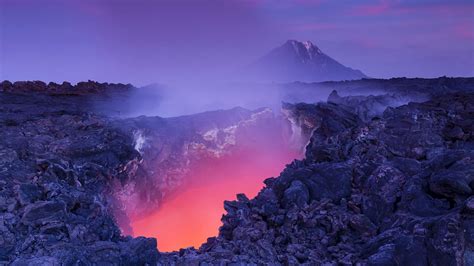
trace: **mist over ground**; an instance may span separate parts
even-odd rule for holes
[[[283,103],[315,103],[327,100],[332,91],[336,90],[340,96],[359,95],[380,95],[388,93],[382,80],[367,80],[340,82],[302,83],[301,82],[285,83],[246,82],[224,81],[219,82],[205,81],[188,83],[162,84],[156,83],[118,93],[113,93],[104,99],[92,99],[93,107],[97,110],[101,110],[110,115],[120,117],[154,116],[165,117],[174,117],[218,110],[225,110],[240,107],[252,110],[264,107],[272,109],[275,114],[279,114]],[[419,91],[419,98],[412,94],[409,98],[416,101],[424,99],[422,95],[426,89],[423,84]]]

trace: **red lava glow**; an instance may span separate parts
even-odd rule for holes
[[[285,165],[300,156],[299,152],[287,150],[262,149],[242,152],[223,158],[200,162],[198,169],[194,169],[189,184],[182,188],[174,196],[170,198],[154,213],[146,217],[131,222],[135,236],[157,237],[159,251],[168,252],[191,246],[198,247],[210,237],[218,235],[218,229],[221,224],[220,219],[224,213],[223,200],[234,200],[237,193],[244,193],[250,198],[254,197],[263,186],[263,180],[272,176],[276,176],[283,170]]]

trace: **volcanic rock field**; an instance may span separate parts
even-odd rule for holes
[[[288,83],[275,87],[284,96],[280,111],[266,108],[251,110],[240,107],[169,118],[153,116],[125,117],[103,106],[136,89],[132,85],[89,82],[78,83],[0,82],[0,264],[13,265],[359,265],[474,265],[474,78],[442,78],[435,79],[364,79],[357,81],[310,83]],[[224,214],[217,235],[211,236],[199,246],[182,248],[172,252],[159,252],[160,238],[133,236],[133,220],[142,218],[159,209],[191,182],[191,174],[205,162],[211,165],[237,154],[280,154],[292,154],[286,166],[277,177],[263,176],[260,192],[253,198],[240,194],[221,203]],[[329,96],[322,101],[316,97],[322,91]]]

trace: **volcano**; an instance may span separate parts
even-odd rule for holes
[[[257,79],[261,81],[282,82],[288,82],[299,81],[308,82],[331,81],[354,80],[368,77],[362,72],[343,65],[324,53],[315,45],[310,41],[303,41],[289,40],[281,46],[274,49],[249,66],[248,75],[253,79]]]

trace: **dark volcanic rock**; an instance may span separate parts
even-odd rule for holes
[[[126,264],[155,264],[158,258],[156,240],[143,238],[131,239],[122,237],[113,215],[114,207],[111,203],[109,190],[111,180],[128,178],[125,167],[129,162],[140,159],[140,155],[133,147],[132,137],[125,135],[113,127],[106,118],[93,115],[77,108],[71,99],[64,101],[56,96],[37,95],[38,97],[10,93],[0,95],[0,264],[27,265],[87,265],[108,263],[115,264],[122,262]],[[10,84],[4,81],[1,86],[13,86],[27,91],[51,89],[42,82]]]
[[[42,189],[37,186],[38,185],[30,184],[22,184],[18,187],[17,192],[17,196],[19,201],[21,205],[26,205],[35,201],[41,198],[43,195]]]
[[[313,125],[313,133],[306,152],[306,159],[289,164],[279,177],[266,180],[266,186],[255,199],[225,203],[227,214],[223,216],[219,236],[210,240],[198,250],[189,250],[183,253],[169,255],[163,259],[175,262],[228,263],[334,265],[456,265],[469,265],[473,260],[473,233],[474,210],[473,195],[474,160],[472,136],[446,134],[446,128],[467,127],[460,118],[472,119],[474,112],[474,94],[461,93],[448,95],[423,103],[412,103],[396,108],[388,108],[379,118],[365,122],[345,105],[320,104],[312,106],[302,104],[284,107],[292,112],[292,119]],[[263,212],[266,207],[272,211]]]
[[[400,94],[392,94],[361,96],[352,96],[340,97],[337,91],[333,90],[329,96],[327,102],[336,104],[347,107],[353,112],[359,116],[363,121],[368,121],[375,117],[380,116],[384,112],[387,107],[396,107],[408,103],[411,99],[411,97],[399,95]]]
[[[351,192],[352,174],[352,169],[348,165],[342,164],[336,164],[320,163],[312,166],[314,174],[302,182],[306,182],[310,190],[311,198],[316,200],[329,199],[333,200],[335,202],[339,202],[341,199],[349,196]]]
[[[62,220],[65,214],[65,203],[61,201],[55,202],[49,201],[44,202],[39,202],[27,206],[22,217],[22,223],[29,225],[39,225],[59,220]]]
[[[61,84],[51,82],[47,84],[41,81],[19,81],[12,83],[9,81],[4,81],[0,83],[0,92],[23,94],[38,92],[43,94],[58,95],[74,95],[97,94],[112,91],[125,91],[132,88],[131,84],[100,83],[88,80],[87,82],[80,82],[73,86],[71,83],[65,81]]]
[[[296,204],[297,206],[302,207],[306,204],[308,203],[310,196],[309,198],[309,193],[308,189],[305,184],[298,180],[296,180],[291,183],[290,187],[285,190],[282,202],[283,206],[288,207],[292,204]]]
[[[240,193],[235,201],[224,201],[225,210],[218,236],[209,238],[199,249],[189,248],[170,253],[158,253],[156,239],[124,237],[117,225],[128,223],[117,194],[137,185],[147,186],[148,171],[161,169],[151,167],[156,163],[179,168],[184,165],[174,148],[186,147],[189,154],[200,151],[199,155],[214,156],[227,151],[233,137],[244,139],[252,136],[252,121],[263,123],[270,131],[275,128],[266,110],[251,111],[240,109],[227,112],[215,112],[173,119],[147,118],[116,120],[88,112],[79,103],[81,96],[65,96],[63,92],[76,89],[70,84],[46,84],[39,82],[1,83],[0,106],[0,264],[25,265],[176,265],[297,265],[472,265],[474,261],[474,93],[449,89],[442,93],[441,87],[454,88],[470,82],[443,78],[426,83],[434,86],[430,101],[393,106],[376,97],[338,99],[329,103],[284,105],[286,116],[308,142],[305,159],[291,162],[278,177],[265,179],[265,186],[255,198],[251,199]],[[96,83],[77,84],[81,91],[95,92],[104,86]],[[160,198],[153,184],[144,194],[144,198]],[[18,89],[25,92],[48,90],[46,94],[24,95],[9,92]],[[374,105],[378,106],[381,100],[386,108],[374,114],[367,112]],[[236,123],[244,126],[227,136]],[[59,91],[63,96],[51,96],[49,91]],[[394,83],[411,84],[406,80],[393,80]],[[139,142],[141,138],[153,139],[146,144]],[[366,110],[356,109],[360,103]],[[169,180],[179,180],[180,174]]]

